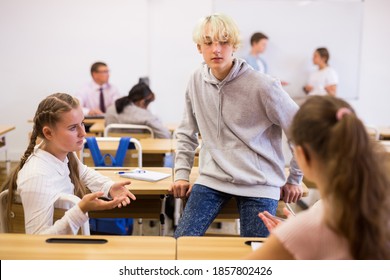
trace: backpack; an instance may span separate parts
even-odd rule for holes
[[[125,156],[128,149],[135,149],[134,143],[130,143],[130,137],[121,137],[115,157],[110,154],[102,155],[97,143],[96,137],[87,137],[86,140],[87,143],[85,148],[89,149],[91,153],[95,166],[100,167],[122,167],[124,163]],[[133,218],[91,218],[89,221],[90,225],[90,229],[92,233],[99,234],[126,235],[131,235],[133,228]],[[105,160],[108,156],[111,161],[111,165],[107,165]]]
[[[90,149],[91,154],[93,160],[96,167],[121,167],[123,166],[126,153],[129,148],[135,148],[134,145],[129,146],[130,142],[130,137],[121,137],[119,143],[118,148],[114,157],[110,154],[106,154],[102,155],[97,143],[96,137],[87,137],[86,139],[87,145],[86,143],[86,148]],[[105,160],[108,156],[111,161],[111,165],[107,165]]]

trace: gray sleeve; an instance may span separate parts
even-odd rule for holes
[[[196,149],[199,145],[198,138],[199,129],[198,128],[197,122],[192,109],[190,94],[188,88],[187,90],[185,100],[185,106],[184,115],[181,123],[176,131],[177,145],[175,161],[175,181],[180,180],[185,180],[189,181],[189,176],[193,165]]]
[[[270,85],[268,89],[269,94],[267,95],[266,106],[265,106],[268,116],[273,123],[280,126],[286,135],[288,140],[289,147],[293,155],[293,156],[290,162],[290,171],[289,176],[287,179],[287,183],[298,185],[302,182],[303,174],[299,168],[295,159],[292,147],[290,143],[290,135],[289,131],[293,118],[300,107],[293,101],[287,92],[283,89],[279,80],[274,80]]]

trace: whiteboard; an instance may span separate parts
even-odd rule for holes
[[[263,55],[268,64],[269,74],[289,83],[285,88],[290,95],[297,98],[306,96],[301,88],[306,83],[309,73],[317,68],[312,63],[313,52],[319,47],[327,47],[330,54],[329,65],[335,69],[339,77],[337,96],[347,99],[354,99],[358,97],[359,74],[361,43],[363,4],[362,0],[316,1],[304,1],[292,0],[288,1],[246,0],[214,0],[213,12],[222,12],[232,17],[237,23],[241,32],[242,45],[235,55],[242,58],[250,51],[250,37],[255,32],[262,32],[269,37],[268,47]]]

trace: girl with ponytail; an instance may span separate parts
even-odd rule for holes
[[[148,108],[151,102],[155,101],[155,95],[147,84],[140,82],[132,87],[128,95],[117,99],[114,104],[107,108],[105,116],[105,125],[114,124],[126,124],[147,125],[152,129],[156,138],[171,138],[171,134],[158,117],[151,112]]]
[[[313,96],[305,102],[295,116],[291,128],[291,136],[294,146],[294,153],[300,167],[308,179],[315,182],[319,191],[321,198],[313,207],[282,223],[275,227],[274,219],[267,213],[258,214],[272,230],[269,238],[261,248],[251,254],[248,258],[259,259],[390,259],[390,170],[388,154],[367,133],[364,125],[347,102],[337,98],[328,96]]]
[[[84,165],[78,159],[75,152],[80,151],[84,143],[85,131],[83,122],[84,116],[78,100],[65,93],[56,93],[45,98],[39,105],[35,115],[33,129],[28,147],[17,166],[2,186],[3,190],[8,189],[8,204],[7,209],[9,214],[16,192],[20,195],[25,215],[25,228],[27,234],[77,234],[79,229],[88,219],[87,211],[105,210],[128,205],[136,197],[125,188],[131,181],[116,183]],[[81,198],[79,203],[67,211],[61,219],[53,223],[54,204],[60,194],[74,194]],[[99,197],[112,197],[111,201],[100,200]],[[43,140],[36,146],[38,138]]]

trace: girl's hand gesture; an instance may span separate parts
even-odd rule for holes
[[[123,182],[118,182],[112,185],[112,186],[109,192],[110,195],[113,199],[118,198],[120,199],[120,203],[117,206],[120,208],[127,205],[131,203],[131,199],[136,201],[136,197],[130,192],[126,186],[132,183],[129,181],[121,181]]]
[[[114,208],[121,204],[125,198],[115,198],[112,200],[108,201],[100,199],[98,198],[104,195],[104,193],[102,192],[96,192],[94,193],[86,194],[78,204],[81,210],[85,213],[90,211],[103,210],[113,209]]]

